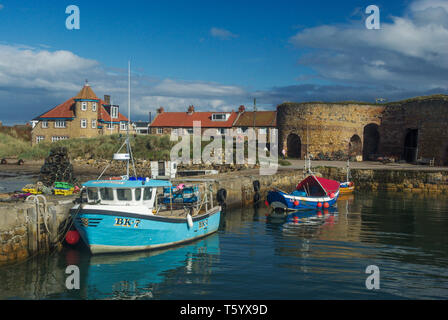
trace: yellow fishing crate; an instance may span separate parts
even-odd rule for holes
[[[37,194],[42,194],[42,192],[36,189],[32,188],[23,188],[22,191],[26,193]]]
[[[73,194],[74,188],[72,188],[68,190],[67,189],[63,190],[65,189],[54,189],[55,196],[56,195],[65,195],[63,196],[71,195]]]

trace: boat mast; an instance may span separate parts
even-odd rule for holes
[[[137,177],[134,161],[131,146],[129,137],[130,123],[130,116],[131,116],[130,112],[131,108],[130,89],[130,78],[131,80],[130,73],[130,61],[128,61],[128,116],[127,135],[126,140],[127,152],[129,155],[129,159],[127,159],[127,175],[129,178],[130,162],[131,160],[132,162],[133,169],[134,173],[134,176]]]

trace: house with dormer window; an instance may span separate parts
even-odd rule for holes
[[[44,141],[53,142],[73,138],[89,138],[108,134],[125,133],[127,130],[128,119],[120,113],[118,105],[111,105],[109,95],[105,95],[103,100],[98,98],[88,83],[86,83],[76,96],[73,97],[35,118],[31,122],[33,126],[32,133],[32,141],[33,145]],[[130,131],[133,130],[131,125]]]
[[[227,112],[196,112],[193,106],[189,106],[186,112],[165,112],[163,107],[160,107],[157,111],[156,116],[149,126],[151,134],[161,135],[166,134],[170,134],[174,130],[178,135],[189,134],[193,134],[194,122],[200,122],[202,131],[201,134],[208,129],[216,130],[216,134],[226,134],[227,130],[231,129],[234,121],[237,117],[237,113],[233,111]]]

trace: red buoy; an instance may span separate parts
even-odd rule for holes
[[[333,193],[332,194],[331,192],[330,197],[332,200],[335,196],[335,194]]]
[[[322,203],[318,202],[317,205],[318,208],[321,208],[322,207]]]
[[[328,202],[325,202],[323,206],[325,207],[323,208],[329,208],[330,206]]]
[[[265,205],[268,206],[269,206],[269,202],[266,200],[265,201]]]
[[[68,244],[73,245],[77,244],[79,240],[80,236],[78,231],[76,230],[71,230],[67,232],[66,237],[65,239]]]
[[[298,206],[299,205],[299,201],[297,200],[294,201],[294,206]]]

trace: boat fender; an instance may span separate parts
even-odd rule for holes
[[[187,215],[187,223],[189,228],[192,228],[193,226],[193,220],[191,215],[190,214],[189,212]]]
[[[255,192],[259,192],[260,190],[260,182],[258,180],[254,180],[256,181],[253,181],[253,187]]]
[[[227,200],[226,199],[227,194],[226,189],[219,189],[217,193],[217,199],[218,203],[222,204],[223,203]]]

